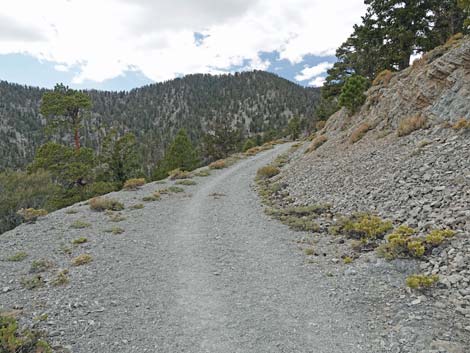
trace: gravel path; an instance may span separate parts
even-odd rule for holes
[[[168,185],[149,184],[137,192],[119,192],[111,195],[125,203],[124,221],[112,223],[105,214],[90,211],[87,205],[72,206],[78,213],[69,215],[65,209],[52,214],[33,225],[23,225],[1,236],[0,260],[18,251],[26,251],[30,256],[22,262],[0,261],[0,302],[3,309],[24,308],[24,324],[31,323],[33,318],[46,313],[49,317],[36,325],[49,330],[52,340],[69,346],[72,352],[215,352],[314,352],[318,353],[365,352],[387,352],[377,345],[378,329],[370,330],[372,319],[365,310],[351,310],[347,300],[337,295],[331,278],[308,262],[294,242],[300,235],[265,215],[256,194],[252,188],[257,169],[267,164],[276,156],[288,150],[289,145],[283,145],[204,178],[194,178],[198,185],[185,187],[185,193],[172,195],[157,202],[147,203],[143,209],[130,210],[128,206],[141,202],[142,197]],[[58,268],[69,268],[71,283],[64,287],[54,287],[48,283],[42,288],[31,290],[23,289],[18,280],[27,275],[31,262],[39,258],[49,258],[56,266],[43,275],[48,282]],[[70,259],[82,252],[93,255],[93,263],[79,267],[70,267]],[[80,236],[87,236],[88,243],[73,247],[71,255],[65,255],[58,249]],[[91,223],[91,228],[71,230],[70,225],[78,219]],[[116,226],[122,227],[126,231],[118,236],[103,231]]]

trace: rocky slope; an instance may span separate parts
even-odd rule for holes
[[[279,131],[286,127],[288,120],[294,116],[311,118],[319,93],[318,89],[305,88],[267,72],[256,71],[230,75],[192,75],[166,82],[151,85],[125,92],[105,92],[92,90],[87,92],[92,97],[93,105],[91,117],[86,122],[82,134],[82,142],[85,146],[98,149],[110,128],[116,128],[120,133],[133,132],[136,136],[144,165],[151,168],[162,155],[165,148],[180,128],[187,128],[194,143],[198,143],[202,135],[213,129],[216,124],[237,128],[246,136],[267,133],[272,130]],[[24,167],[33,158],[36,148],[47,140],[44,131],[45,121],[38,112],[41,97],[47,90],[0,82],[0,169]],[[72,140],[65,130],[54,137],[67,143]]]
[[[390,220],[396,225],[406,224],[415,229],[421,236],[433,229],[453,229],[457,235],[449,243],[439,246],[419,261],[412,261],[407,266],[417,265],[420,273],[439,275],[439,284],[429,292],[404,291],[402,301],[408,305],[393,303],[391,320],[396,326],[397,352],[470,352],[470,98],[470,38],[462,38],[429,53],[407,70],[393,75],[387,73],[369,90],[367,101],[358,114],[351,117],[343,110],[332,116],[322,131],[318,132],[312,145],[298,152],[276,180],[283,187],[276,196],[278,205],[308,205],[330,203],[333,217],[319,220],[322,230],[328,230],[341,215],[349,215],[356,212],[369,212]],[[362,253],[355,264],[362,276],[373,275],[374,264],[384,260]],[[390,262],[399,266],[403,259]]]

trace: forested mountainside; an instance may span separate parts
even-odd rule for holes
[[[149,167],[161,158],[165,148],[180,128],[186,128],[193,142],[197,145],[201,137],[217,125],[230,126],[239,130],[246,137],[256,134],[282,130],[293,116],[311,118],[319,93],[317,89],[304,88],[270,73],[259,71],[216,76],[204,74],[191,75],[162,83],[154,84],[127,92],[118,92],[88,91],[93,103],[90,119],[86,119],[82,140],[83,145],[97,149],[109,130],[114,127],[120,132],[131,132],[136,135],[144,165]],[[0,85],[0,169],[23,167],[32,160],[35,150],[49,138],[45,133],[45,119],[38,113],[41,97],[48,90],[8,83],[3,81]],[[52,138],[69,143],[70,138],[65,132]]]

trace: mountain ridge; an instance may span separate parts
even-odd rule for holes
[[[319,90],[314,88],[306,88],[271,73],[260,71],[254,71],[225,75],[194,74],[168,81],[148,85],[128,91],[108,91],[86,90],[94,102],[90,118],[85,121],[82,133],[82,141],[85,146],[98,149],[107,133],[113,127],[121,133],[130,132],[136,134],[145,167],[149,169],[161,158],[166,147],[181,127],[187,129],[193,142],[198,145],[202,137],[216,123],[227,124],[240,130],[247,137],[259,134],[264,134],[272,130],[279,131],[285,128],[289,119],[295,116],[308,120],[312,120],[314,107],[319,95]],[[45,119],[38,113],[41,96],[49,90],[0,81],[0,142],[0,169],[24,167],[32,158],[36,149],[48,139],[44,133]],[[50,138],[69,144],[69,135],[63,131]]]

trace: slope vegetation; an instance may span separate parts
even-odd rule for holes
[[[100,146],[107,132],[112,127],[121,132],[133,132],[137,137],[145,166],[152,166],[162,155],[165,148],[179,129],[184,128],[190,132],[193,142],[198,143],[201,136],[220,124],[239,129],[246,136],[266,133],[272,130],[279,131],[286,127],[288,120],[294,116],[303,117],[311,117],[318,95],[317,89],[304,88],[270,73],[259,71],[238,74],[216,76],[206,75],[192,75],[166,82],[147,86],[127,92],[111,92],[89,91],[93,104],[91,118],[87,120],[82,141],[86,146],[96,148]],[[47,90],[0,82],[0,169],[22,167],[31,160],[37,147],[47,140],[44,131],[45,120],[38,114],[40,99]],[[58,140],[71,141],[65,131],[54,137]]]

